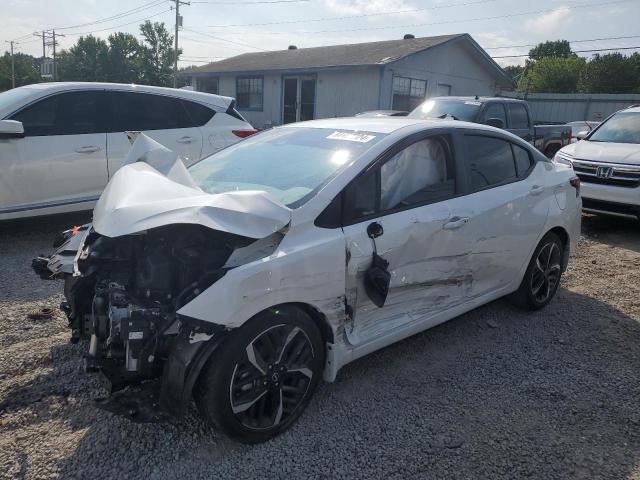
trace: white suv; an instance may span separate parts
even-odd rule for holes
[[[0,220],[91,209],[108,181],[121,165],[131,145],[126,132],[139,130],[179,154],[187,166],[255,132],[251,125],[235,110],[232,98],[191,91],[145,86],[104,83],[61,82],[20,87],[0,94]]]
[[[556,155],[555,160],[562,163],[572,163],[575,173],[580,177],[582,188],[583,211],[636,218],[640,218],[640,106],[634,106],[615,113],[601,124],[582,140],[560,150]]]

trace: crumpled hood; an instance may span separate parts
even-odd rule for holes
[[[637,165],[640,165],[640,145],[636,144],[620,143],[592,142],[590,141],[580,141],[562,149],[571,155],[576,159]]]
[[[227,232],[255,239],[263,238],[281,229],[291,221],[291,210],[262,191],[241,191],[218,194],[209,194],[201,190],[193,181],[185,166],[175,153],[142,134],[137,138],[122,167],[114,175],[103,192],[94,210],[93,217],[93,226],[96,232],[107,237],[116,237],[171,224],[199,224],[215,230]]]

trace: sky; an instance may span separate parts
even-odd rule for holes
[[[285,49],[290,45],[306,47],[398,39],[409,33],[419,36],[468,33],[494,57],[502,57],[526,54],[532,45],[547,40],[566,39],[572,41],[573,51],[612,48],[635,47],[622,53],[640,52],[640,0],[307,0],[191,0],[190,5],[180,5],[184,25],[179,35],[180,47],[184,50],[179,66],[198,65],[247,52]],[[66,36],[59,38],[59,49],[70,48],[80,35],[90,33],[106,39],[113,31],[123,31],[139,35],[139,23],[146,19],[165,23],[173,33],[175,19],[174,0],[3,0],[3,27],[0,31],[0,39],[7,50],[10,45],[4,41],[16,40],[15,50],[38,56],[42,55],[41,39],[34,36],[32,32],[53,29]],[[502,66],[524,63],[525,57],[495,58]],[[594,53],[584,52],[583,57]]]

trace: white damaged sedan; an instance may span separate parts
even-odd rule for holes
[[[341,367],[357,358],[508,294],[523,308],[539,309],[552,300],[580,233],[580,183],[570,166],[554,163],[518,137],[496,128],[456,121],[437,120],[348,118],[299,123],[262,132],[186,168],[173,152],[140,135],[123,166],[112,178],[94,210],[93,223],[65,232],[53,256],[34,260],[34,269],[44,277],[64,277],[66,302],[62,304],[72,331],[72,341],[88,339],[87,368],[106,376],[114,394],[101,406],[140,421],[156,420],[164,414],[180,415],[193,396],[204,418],[237,440],[252,443],[264,441],[290,427],[306,407],[321,377],[332,382]]]

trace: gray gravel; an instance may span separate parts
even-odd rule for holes
[[[142,426],[94,408],[90,400],[105,395],[94,377],[81,372],[82,346],[71,346],[62,314],[48,321],[29,321],[25,315],[35,307],[58,306],[62,283],[40,281],[29,269],[30,259],[39,252],[48,252],[53,234],[82,218],[77,216],[0,225],[0,476],[4,478],[115,478],[129,475],[139,478],[522,478],[640,478],[640,378],[640,228],[634,223],[586,216],[581,252],[573,260],[556,300],[540,313],[523,313],[501,300],[371,355],[343,369],[334,384],[322,384],[306,413],[290,431],[266,444],[251,447],[232,442],[200,421],[193,407],[184,420]]]

